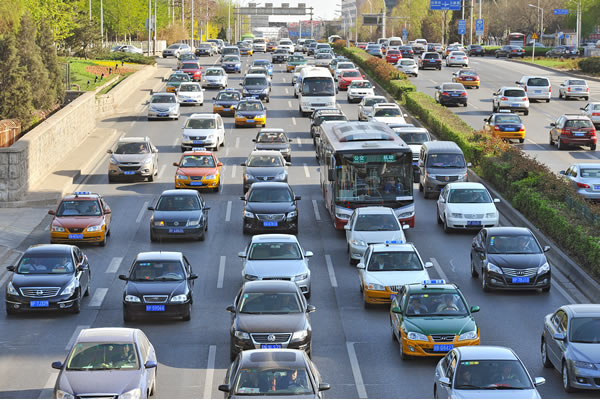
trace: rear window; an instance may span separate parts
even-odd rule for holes
[[[526,95],[524,90],[511,89],[509,90],[505,90],[504,92],[504,96],[509,97],[525,97]]]
[[[579,119],[575,120],[568,120],[565,124],[565,128],[591,128],[593,125],[591,121],[587,119]]]
[[[527,82],[528,87],[529,86],[544,87],[550,86],[549,82],[547,78],[529,78]]]
[[[577,85],[586,86],[586,82],[583,80],[570,80],[569,83],[569,85]]]
[[[425,54],[424,57],[426,59],[439,59],[440,57],[438,53],[427,53],[429,54]]]
[[[446,84],[442,86],[442,90],[464,90],[464,89],[463,85],[454,83],[456,84]]]

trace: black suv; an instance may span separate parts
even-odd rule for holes
[[[12,274],[8,281],[6,288],[6,312],[10,315],[15,314],[20,311],[45,310],[64,310],[79,314],[83,295],[88,296],[90,292],[91,273],[87,258],[77,246],[60,244],[43,244],[31,246],[27,249],[16,266],[8,266],[7,268]]]
[[[574,46],[570,46],[560,45],[562,46],[557,46],[546,52],[546,57],[555,57],[574,58],[579,56],[579,50]]]
[[[257,231],[276,232],[284,231],[294,234],[298,234],[298,214],[297,201],[302,198],[299,196],[295,196],[290,186],[284,182],[257,182],[252,184],[245,196],[240,197],[245,203],[243,211],[243,233],[245,234]]]
[[[521,47],[519,46],[505,45],[495,51],[495,56],[496,58],[503,57],[511,58],[515,57],[519,57],[523,58],[525,54],[525,50]]]
[[[418,59],[418,69],[423,70],[427,68],[432,68],[436,69],[441,70],[442,66],[442,59],[440,54],[436,52],[424,52]]]
[[[483,47],[480,45],[470,45],[468,46],[467,47],[467,53],[469,57],[472,56],[482,56],[482,58],[485,54],[485,51]]]

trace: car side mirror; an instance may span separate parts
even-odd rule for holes
[[[149,206],[147,209],[151,211],[154,211],[154,207],[153,206]]]
[[[246,164],[247,163],[244,162],[240,163],[240,166],[246,166]]]
[[[301,196],[295,196],[294,199],[296,201],[301,200]]]
[[[243,83],[241,82],[240,81],[239,86],[243,86]]]
[[[215,101],[216,99],[216,97],[213,97],[212,100]]]
[[[226,311],[228,311],[235,314],[236,310],[234,305],[229,305],[226,307]]]
[[[565,341],[566,337],[567,336],[563,333],[560,333],[558,332],[554,334],[554,339],[560,341]]]
[[[240,196],[240,200],[245,201],[246,200],[245,196]]]
[[[402,310],[401,307],[395,306],[396,307],[392,307],[391,312],[394,313],[398,314],[402,314]]]
[[[581,107],[580,110],[585,111],[586,110],[585,107]]]
[[[230,386],[227,384],[222,384],[218,386],[218,390],[226,393],[230,392]]]
[[[440,86],[435,86],[434,88],[439,90],[440,88]]]
[[[321,391],[326,391],[330,389],[331,388],[330,384],[326,383],[320,383],[318,387],[318,390]]]
[[[14,266],[10,265],[12,266],[7,266],[6,269],[11,272],[14,272],[15,270],[15,266]]]
[[[108,155],[109,154],[113,154],[113,152],[110,148],[109,150],[107,150]]]
[[[242,258],[246,258],[246,253],[242,251],[243,252],[239,252],[238,255],[238,257]]]
[[[357,268],[360,269],[365,269],[365,264],[363,262],[359,262],[357,265]]]
[[[223,163],[222,162],[218,162],[217,165],[217,167],[222,167],[223,165]]]
[[[471,167],[472,165],[472,163],[468,162],[467,165],[467,167]]]
[[[344,227],[345,230],[350,230],[351,228],[350,224],[346,224]]]
[[[550,123],[550,126],[555,127],[556,125],[556,123],[552,122],[554,123]]]
[[[440,203],[445,203],[445,199],[440,195],[439,199],[438,199]]]
[[[307,305],[306,311],[309,313],[315,312],[316,311],[316,307],[313,305],[309,305],[311,304]]]
[[[534,386],[540,386],[546,383],[546,381],[544,377],[535,377],[534,380]]]
[[[252,139],[252,142],[257,142],[257,140],[256,139]]]
[[[156,368],[157,366],[157,362],[153,360],[152,360],[145,362],[144,367],[147,369]]]
[[[198,277],[198,275],[196,274],[190,274],[190,277],[189,275],[188,279],[193,280],[197,279]]]
[[[285,162],[286,167],[287,166],[291,166],[293,164],[290,162]]]
[[[158,149],[155,148],[151,151],[154,153],[158,153],[159,152]]]
[[[447,377],[440,377],[438,380],[439,384],[442,386],[446,387],[450,387],[451,385],[450,379]]]
[[[478,312],[480,311],[480,307],[478,306],[471,306],[470,308],[470,312],[473,313]]]
[[[59,370],[63,368],[63,366],[62,362],[58,361],[56,361],[51,364],[51,365],[53,369],[57,369]]]
[[[312,257],[314,255],[312,251],[306,251],[305,253],[305,257],[310,258],[308,257]]]
[[[544,246],[543,250],[544,252],[548,252],[551,248],[550,246]]]
[[[55,215],[56,214],[55,210],[49,210],[48,213],[50,215]]]
[[[118,276],[119,279],[124,281],[128,281],[128,277],[126,275],[122,274]]]
[[[173,162],[173,166],[179,167],[179,163],[177,162]]]
[[[493,201],[495,203],[500,203],[501,202],[500,199],[496,198],[494,198]]]

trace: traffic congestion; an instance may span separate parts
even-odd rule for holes
[[[30,371],[32,384],[4,393],[7,398],[142,398],[291,397],[314,398],[591,398],[600,387],[600,308],[565,290],[563,277],[545,256],[554,249],[542,242],[537,232],[508,219],[495,208],[501,201],[485,186],[468,178],[469,161],[454,142],[438,141],[352,62],[337,55],[328,43],[283,39],[275,46],[256,39],[232,45],[201,44],[195,54],[180,44],[163,54],[158,64],[174,69],[161,87],[150,94],[142,112],[113,122],[124,132],[88,180],[49,211],[49,224],[35,233],[35,242],[9,270],[6,291],[5,340],[13,346],[0,363],[7,374],[0,381],[3,387],[24,370]],[[365,49],[412,74],[419,83],[438,73],[447,75],[433,87],[438,103],[471,106],[471,93],[486,93],[489,102],[483,127],[491,134],[522,145],[530,136],[530,101],[579,96],[578,106],[592,110],[594,94],[582,79],[568,79],[553,93],[548,78],[528,75],[491,93],[467,50],[456,46],[445,55],[426,43],[416,61],[390,39],[387,46],[370,42]],[[551,145],[596,151],[595,122],[585,115],[559,114],[547,134]],[[600,166],[581,164],[562,172],[593,198],[599,186],[576,179],[599,176]],[[15,367],[13,358],[22,351],[29,357]]]

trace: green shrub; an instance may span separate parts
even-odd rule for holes
[[[600,57],[587,57],[580,60],[579,59],[578,65],[580,70],[587,73],[596,74],[600,74]]]
[[[111,60],[122,61],[128,63],[142,64],[149,65],[153,65],[157,62],[154,57],[149,57],[139,54],[135,54],[120,52],[115,52],[103,51],[93,55],[95,60]]]

